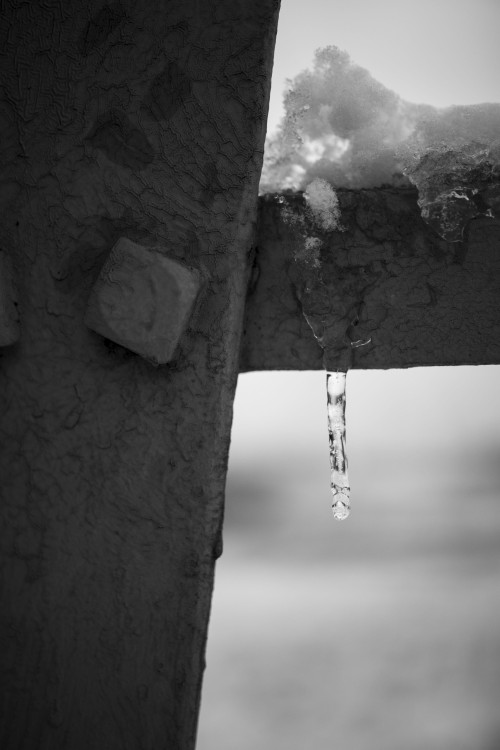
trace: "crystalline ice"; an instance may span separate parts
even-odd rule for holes
[[[346,372],[327,372],[327,404],[330,456],[331,480],[331,489],[333,497],[332,508],[334,517],[338,520],[344,520],[350,513],[350,490],[348,477],[345,436],[345,400]]]
[[[277,133],[267,140],[260,192],[278,191],[290,188],[302,190],[319,179],[334,187],[360,188],[413,183],[417,187],[423,217],[448,241],[459,241],[468,220],[478,215],[500,217],[500,104],[449,107],[442,109],[407,102],[372,78],[368,71],[352,63],[347,53],[331,46],[317,51],[313,69],[305,71],[288,83],[289,89],[285,96],[286,115]]]
[[[405,171],[419,191],[419,203],[423,218],[447,241],[460,241],[467,221],[479,215],[491,216],[500,215],[500,193],[498,189],[500,181],[500,148],[486,146],[482,143],[454,143],[451,138],[447,144],[427,148],[425,154],[418,159],[411,157],[407,159]]]

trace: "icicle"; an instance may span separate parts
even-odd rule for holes
[[[327,372],[327,402],[331,476],[331,489],[333,497],[332,507],[334,518],[338,520],[343,520],[347,518],[350,512],[350,491],[347,468],[345,425],[345,403],[346,371],[337,371],[335,372]]]

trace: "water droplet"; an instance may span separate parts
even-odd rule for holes
[[[344,520],[348,517],[350,513],[349,498],[344,495],[342,499],[338,499],[334,501],[332,505],[332,509],[333,515],[336,520]]]

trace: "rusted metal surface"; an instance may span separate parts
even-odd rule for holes
[[[386,188],[355,191],[339,191],[341,230],[323,232],[309,223],[303,194],[268,195],[260,198],[260,216],[252,279],[248,293],[244,338],[239,371],[287,369],[322,369],[324,353],[303,314],[304,305],[310,321],[324,332],[328,346],[327,365],[332,369],[348,364],[355,369],[380,369],[440,365],[500,364],[500,221],[486,217],[470,221],[462,242],[447,243],[422,221],[414,189]],[[315,258],[304,253],[305,238],[313,235],[322,247]],[[370,341],[367,345],[351,348],[350,341]]]

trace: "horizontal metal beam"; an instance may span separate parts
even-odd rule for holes
[[[421,219],[415,189],[386,188],[354,191],[338,191],[341,229],[321,232],[309,222],[307,203],[300,192],[260,197],[259,220],[253,272],[248,294],[240,371],[288,369],[310,370],[323,368],[323,351],[304,315],[304,309],[316,330],[326,331],[328,368],[344,367],[348,341],[371,342],[352,349],[349,367],[361,369],[405,368],[414,366],[500,364],[500,220],[482,217],[469,222],[461,242],[447,243]],[[309,248],[321,248],[314,258],[305,246],[309,235]]]

